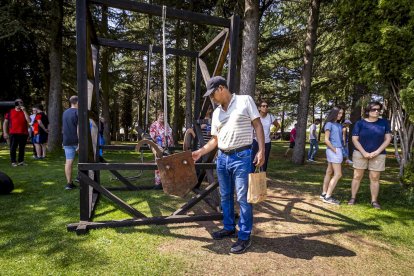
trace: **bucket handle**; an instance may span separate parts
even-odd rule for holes
[[[157,158],[162,158],[163,155],[162,152],[156,144],[152,141],[147,139],[144,139],[140,141],[136,144],[135,151],[140,151],[141,146],[146,144],[147,145],[148,145],[154,154]]]

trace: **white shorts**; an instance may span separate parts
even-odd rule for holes
[[[333,163],[341,164],[343,160],[343,157],[342,148],[336,148],[336,153],[334,152],[329,148],[327,148],[326,152],[327,160],[328,162]]]

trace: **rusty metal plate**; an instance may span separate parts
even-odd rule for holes
[[[160,172],[161,181],[163,186],[163,189],[166,194],[178,196],[183,197],[187,194],[194,188],[198,181],[195,168],[194,162],[192,158],[191,151],[183,152],[167,156],[156,160],[157,165]]]

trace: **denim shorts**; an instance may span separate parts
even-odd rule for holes
[[[342,148],[336,148],[336,153],[334,152],[329,148],[327,148],[326,152],[327,160],[328,162],[333,163],[341,164],[343,160],[343,157]]]
[[[63,146],[65,153],[66,159],[69,160],[73,160],[75,158],[76,150],[78,146],[77,145],[75,146]]]

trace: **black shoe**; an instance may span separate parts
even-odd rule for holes
[[[162,184],[158,184],[160,185],[156,185],[152,188],[155,190],[162,190],[163,189]]]
[[[251,241],[250,239],[246,240],[242,240],[238,239],[236,243],[233,244],[231,248],[230,253],[236,254],[240,254],[245,252],[251,245]]]
[[[227,237],[232,238],[236,237],[236,231],[234,230],[230,230],[222,229],[220,230],[212,233],[212,235],[213,239],[218,240],[220,240]]]
[[[78,187],[72,183],[68,183],[65,187],[65,190],[70,190],[75,189]]]
[[[74,181],[78,183],[80,182],[80,179],[78,175],[75,180],[74,178]]]

